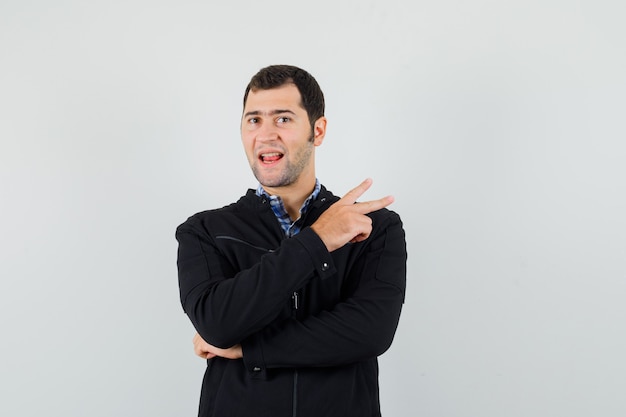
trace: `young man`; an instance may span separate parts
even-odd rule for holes
[[[406,272],[406,254],[404,232],[398,215],[384,208],[393,202],[392,196],[365,202],[355,202],[371,185],[369,178],[339,199],[318,182],[315,175],[315,148],[323,143],[326,131],[323,94],[314,78],[304,70],[290,66],[271,66],[263,69],[253,77],[245,92],[241,132],[244,149],[259,186],[229,206],[196,214],[177,228],[180,296],[183,307],[198,333],[193,339],[195,354],[207,359],[199,410],[199,416],[236,417],[351,417],[380,416],[377,357],[389,348],[395,333],[404,299]]]

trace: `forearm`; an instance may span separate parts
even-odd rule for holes
[[[302,321],[288,320],[280,324],[269,327],[242,342],[245,364],[255,367],[261,360],[266,368],[336,366],[364,360],[378,356],[388,349],[393,339],[400,315],[402,304],[402,295],[398,289],[384,285],[378,287],[380,297],[376,300],[362,300],[355,298],[339,304],[331,311],[325,311],[315,316],[310,316]]]

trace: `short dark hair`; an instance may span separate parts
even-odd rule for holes
[[[281,87],[286,84],[293,83],[299,91],[301,96],[301,105],[306,111],[313,129],[315,123],[320,117],[324,116],[325,104],[323,93],[320,87],[314,77],[306,71],[298,67],[287,65],[272,65],[262,69],[252,77],[245,91],[243,102],[244,108],[250,91],[265,90]]]

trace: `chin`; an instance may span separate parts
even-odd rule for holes
[[[281,187],[291,185],[295,179],[287,177],[283,175],[282,176],[278,176],[264,175],[258,172],[257,170],[253,169],[253,172],[256,178],[262,186],[267,187]]]
[[[266,187],[275,188],[280,187],[284,187],[292,184],[294,182],[287,181],[283,181],[277,180],[273,181],[263,180],[259,180],[259,182],[262,186]]]

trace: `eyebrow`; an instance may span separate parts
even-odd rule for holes
[[[293,111],[286,109],[277,109],[271,111],[267,113],[259,111],[251,111],[244,113],[244,117],[252,116],[256,116],[266,114],[273,116],[286,113],[291,114],[295,116],[296,115]]]

